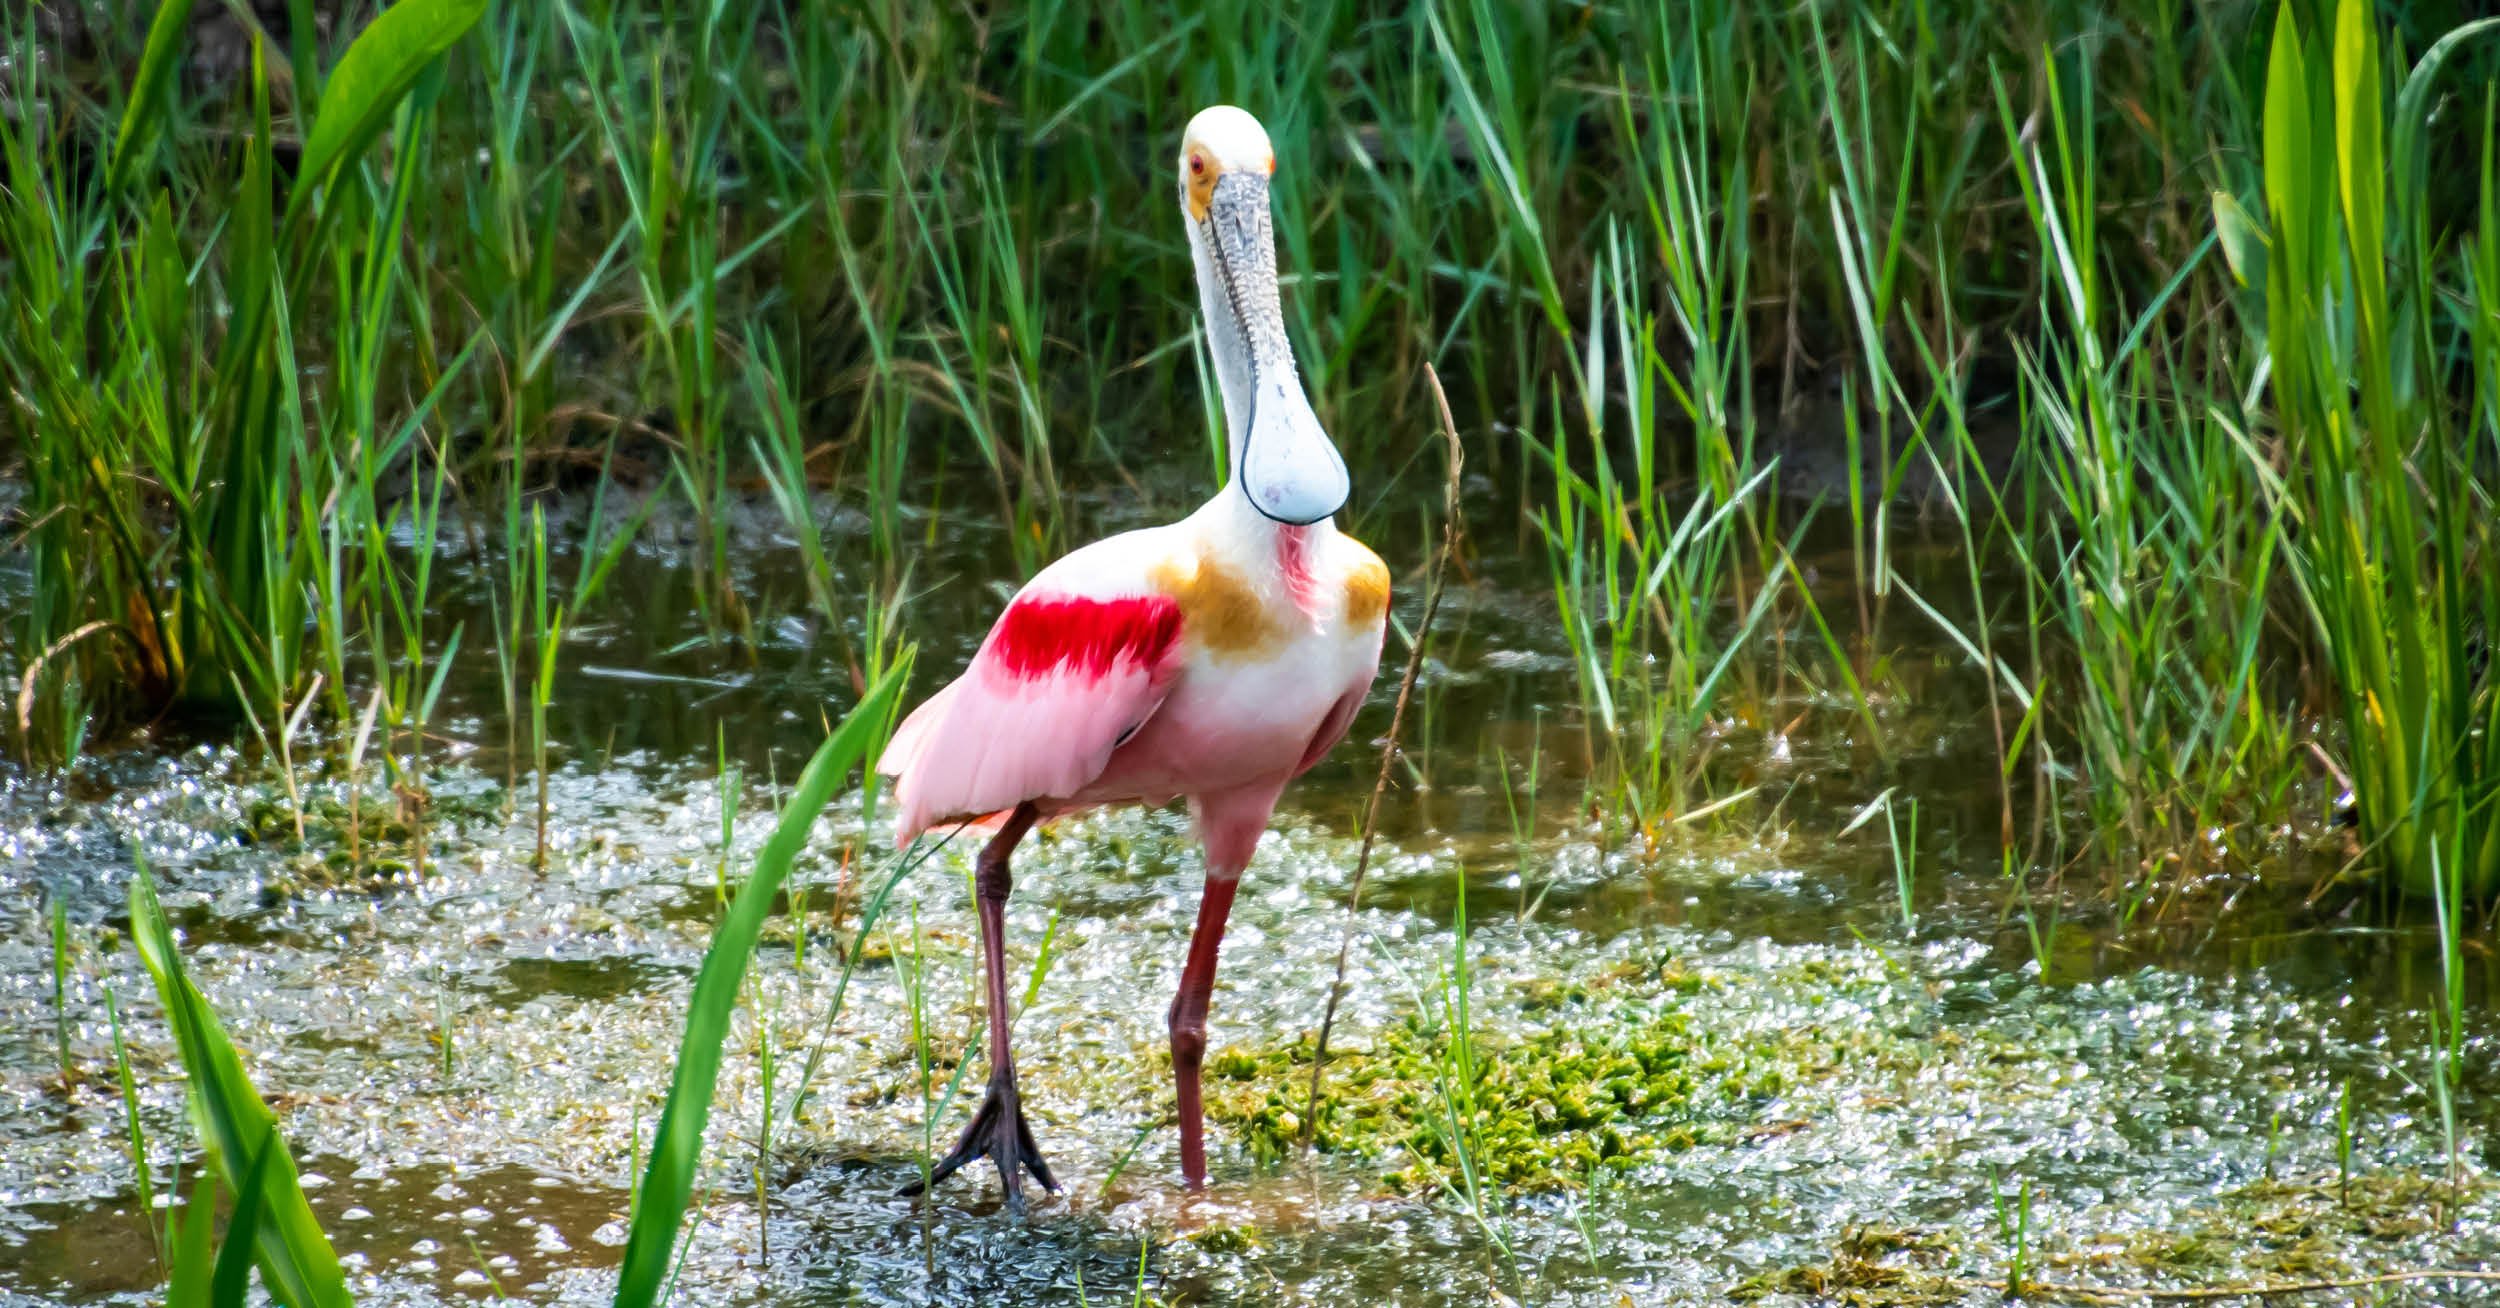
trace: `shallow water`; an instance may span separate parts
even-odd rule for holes
[[[961,1304],[1126,1302],[1141,1273],[1152,1297],[1189,1303],[1717,1303],[1737,1289],[1800,1297],[1852,1250],[1928,1277],[2001,1278],[2019,1249],[2050,1280],[2175,1284],[2485,1261],[2500,1252],[2489,959],[2473,958],[2459,1206],[2408,1184],[2445,1174],[2423,1007],[2439,976],[2426,937],[2257,904],[2138,930],[2079,915],[2036,942],[1996,873],[1991,748],[1975,680],[1906,620],[1893,622],[1916,694],[1884,710],[1897,757],[1879,769],[1796,687],[1791,734],[1731,722],[1721,745],[1727,774],[1788,798],[1741,830],[1692,829],[1651,859],[1604,846],[1576,785],[1577,699],[1534,573],[1491,570],[1453,597],[1419,721],[1421,782],[1394,791],[1354,934],[1350,993],[1333,1045],[1358,1061],[1445,1021],[1463,889],[1479,1057],[1499,1062],[1551,1035],[1672,1035],[1695,1070],[1674,1141],[1573,1185],[1483,1204],[1390,1183],[1416,1156],[1253,1158],[1240,1114],[1263,1099],[1300,1104],[1303,1070],[1214,1082],[1213,1189],[1196,1202],[1178,1194],[1162,1020],[1196,902],[1196,855],[1178,813],[1103,813],[1031,840],[1018,860],[1010,965],[1049,961],[1015,1029],[1030,1111],[1065,1193],[1009,1218],[985,1163],[923,1205],[894,1196],[971,1109],[945,1092],[980,1018],[963,842],[909,879],[868,946],[840,1017],[825,1021],[861,896],[892,864],[856,796],[829,813],[800,869],[801,928],[768,936],[721,1081],[709,1177],[681,1286],[690,1302]],[[455,679],[425,875],[335,890],[309,888],[304,865],[337,844],[331,827],[295,850],[270,769],[228,748],[165,740],[92,760],[69,777],[0,776],[0,1302],[141,1302],[157,1282],[113,1093],[104,987],[121,1000],[162,1195],[183,1141],[179,1073],[145,978],[118,930],[134,854],[155,867],[195,975],[276,1106],[363,1301],[601,1301],[609,1291],[636,1155],[666,1088],[684,1004],[721,892],[768,829],[774,777],[790,777],[850,693],[837,634],[781,610],[803,593],[761,513],[742,526],[741,593],[766,597],[751,661],[703,643],[685,574],[656,547],[615,582],[631,613],[582,632],[557,699],[551,865],[533,870],[529,783],[508,794],[494,666],[474,640]],[[1236,907],[1212,1024],[1212,1052],[1251,1065],[1314,1028],[1348,919],[1353,839],[1393,673],[1347,747],[1292,791]],[[960,666],[999,597],[996,538],[952,529],[918,566],[922,690]],[[1839,835],[1854,808],[1893,783],[1923,801],[1918,933],[1903,930],[1883,824]],[[82,1085],[65,1096],[55,1074],[46,890],[67,898],[78,950],[69,1000]],[[2351,1085],[2357,1199],[2339,1202],[2336,1113]],[[733,850],[721,849],[721,754],[740,767]],[[822,1051],[800,1121],[787,1114],[803,1065]],[[444,619],[483,621],[473,597],[453,597]],[[929,1069],[912,1037],[915,994],[927,1021]],[[769,1141],[760,1052],[775,1074]]]

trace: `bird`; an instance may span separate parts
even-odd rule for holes
[[[1203,853],[1204,885],[1177,992],[1166,1017],[1185,1185],[1196,1193],[1207,1180],[1200,1080],[1219,948],[1238,886],[1285,786],[1319,762],[1346,733],[1377,674],[1392,580],[1380,557],[1333,524],[1351,492],[1347,467],[1306,396],[1282,319],[1270,195],[1276,157],[1266,129],[1245,109],[1221,104],[1196,113],[1184,130],[1177,164],[1178,196],[1227,431],[1227,482],[1181,521],[1118,534],[1075,549],[1038,571],[1002,610],[963,673],[918,706],[894,731],[877,768],[892,779],[898,849],[936,827],[994,827],[975,861],[975,893],[986,982],[988,1081],[983,1101],[949,1153],[903,1193],[918,1194],[983,1156],[997,1168],[1008,1209],[1022,1213],[1024,1171],[1051,1193],[1059,1189],[1025,1116],[1011,1047],[1002,936],[1015,847],[1037,823],[1108,805],[1186,803]]]

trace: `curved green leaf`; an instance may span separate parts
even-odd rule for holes
[[[303,150],[289,206],[290,216],[303,209],[314,189],[326,183],[331,173],[352,161],[381,130],[400,100],[429,64],[482,17],[487,0],[402,0],[388,7],[356,37],[324,83],[319,111]]]
[[[189,1198],[180,1202],[167,1213],[168,1233],[166,1308],[212,1308],[211,1290],[216,1248],[214,1241],[216,1185],[205,1173],[196,1179]],[[178,1192],[180,1177],[176,1175],[174,1189]]]
[[[2440,68],[2463,42],[2500,26],[2500,18],[2485,18],[2460,25],[2437,40],[2416,63],[2399,93],[2396,106],[2392,150],[2395,174],[2409,195],[2420,195],[2427,189],[2427,103]]]
[[[2269,240],[2266,231],[2228,192],[2215,190],[2211,201],[2217,234],[2234,279],[2241,287],[2252,287],[2262,292],[2265,285]]]
[[[730,1019],[754,946],[779,892],[816,819],[884,729],[889,708],[909,673],[908,653],[871,688],[814,755],[798,781],[752,871],[725,913],[697,975],[670,1093],[660,1117],[641,1184],[637,1190],[614,1303],[620,1308],[647,1308],[656,1303],[669,1274],[674,1241],[699,1168],[702,1142]]]
[[[232,1216],[214,1266],[210,1287],[210,1303],[217,1308],[245,1308],[249,1301],[248,1279],[267,1187],[268,1170],[273,1151],[265,1148],[251,1165],[238,1192]]]
[[[132,881],[129,906],[133,940],[157,990],[190,1080],[190,1107],[202,1139],[229,1185],[239,1192],[260,1191],[256,1244],[264,1282],[273,1297],[291,1308],[345,1308],[350,1302],[339,1260],[311,1210],[272,1113],[250,1083],[237,1054],[205,1000],[187,976],[148,871],[142,863]],[[237,1171],[251,1165],[258,1181]]]
[[[151,22],[136,76],[117,133],[108,173],[107,190],[116,192],[127,182],[136,148],[154,127],[159,116],[158,101],[189,26],[194,0],[163,0]]]

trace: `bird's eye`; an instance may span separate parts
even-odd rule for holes
[[[1193,176],[1203,174],[1205,167],[1203,156],[1193,152],[1188,159],[1189,169]]]

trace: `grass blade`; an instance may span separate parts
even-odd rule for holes
[[[152,19],[138,69],[115,139],[107,185],[108,191],[118,194],[127,183],[137,148],[153,130],[160,115],[158,103],[189,28],[194,0],[165,0]]]
[[[133,939],[157,990],[190,1077],[190,1107],[217,1167],[241,1193],[245,1179],[236,1173],[239,1159],[259,1160],[261,1200],[256,1245],[265,1284],[275,1298],[292,1308],[341,1308],[351,1302],[337,1256],[312,1213],[272,1113],[247,1078],[238,1055],[200,992],[187,976],[147,868],[139,866],[129,893]]]
[[[195,1184],[189,1201],[176,1204],[169,1214],[171,1248],[165,1301],[167,1308],[210,1308],[214,1259],[214,1182],[204,1174]]]
[[[265,1148],[253,1162],[237,1195],[235,1207],[212,1271],[209,1289],[209,1302],[222,1308],[229,1305],[240,1308],[248,1302],[248,1283],[268,1179],[268,1169],[274,1150]]]
[[[354,159],[381,130],[403,96],[433,59],[453,44],[484,15],[487,0],[401,0],[382,11],[355,39],[338,61],[323,89],[323,106],[304,146],[289,203],[290,221],[305,208],[313,191],[326,183],[331,173]]]
[[[649,1308],[658,1301],[670,1270],[677,1232],[694,1184],[723,1045],[748,961],[773,903],[815,821],[883,729],[887,709],[907,678],[910,662],[906,656],[879,680],[818,750],[799,779],[752,871],[725,913],[697,977],[670,1093],[662,1112],[636,1196],[614,1303],[620,1308]]]

